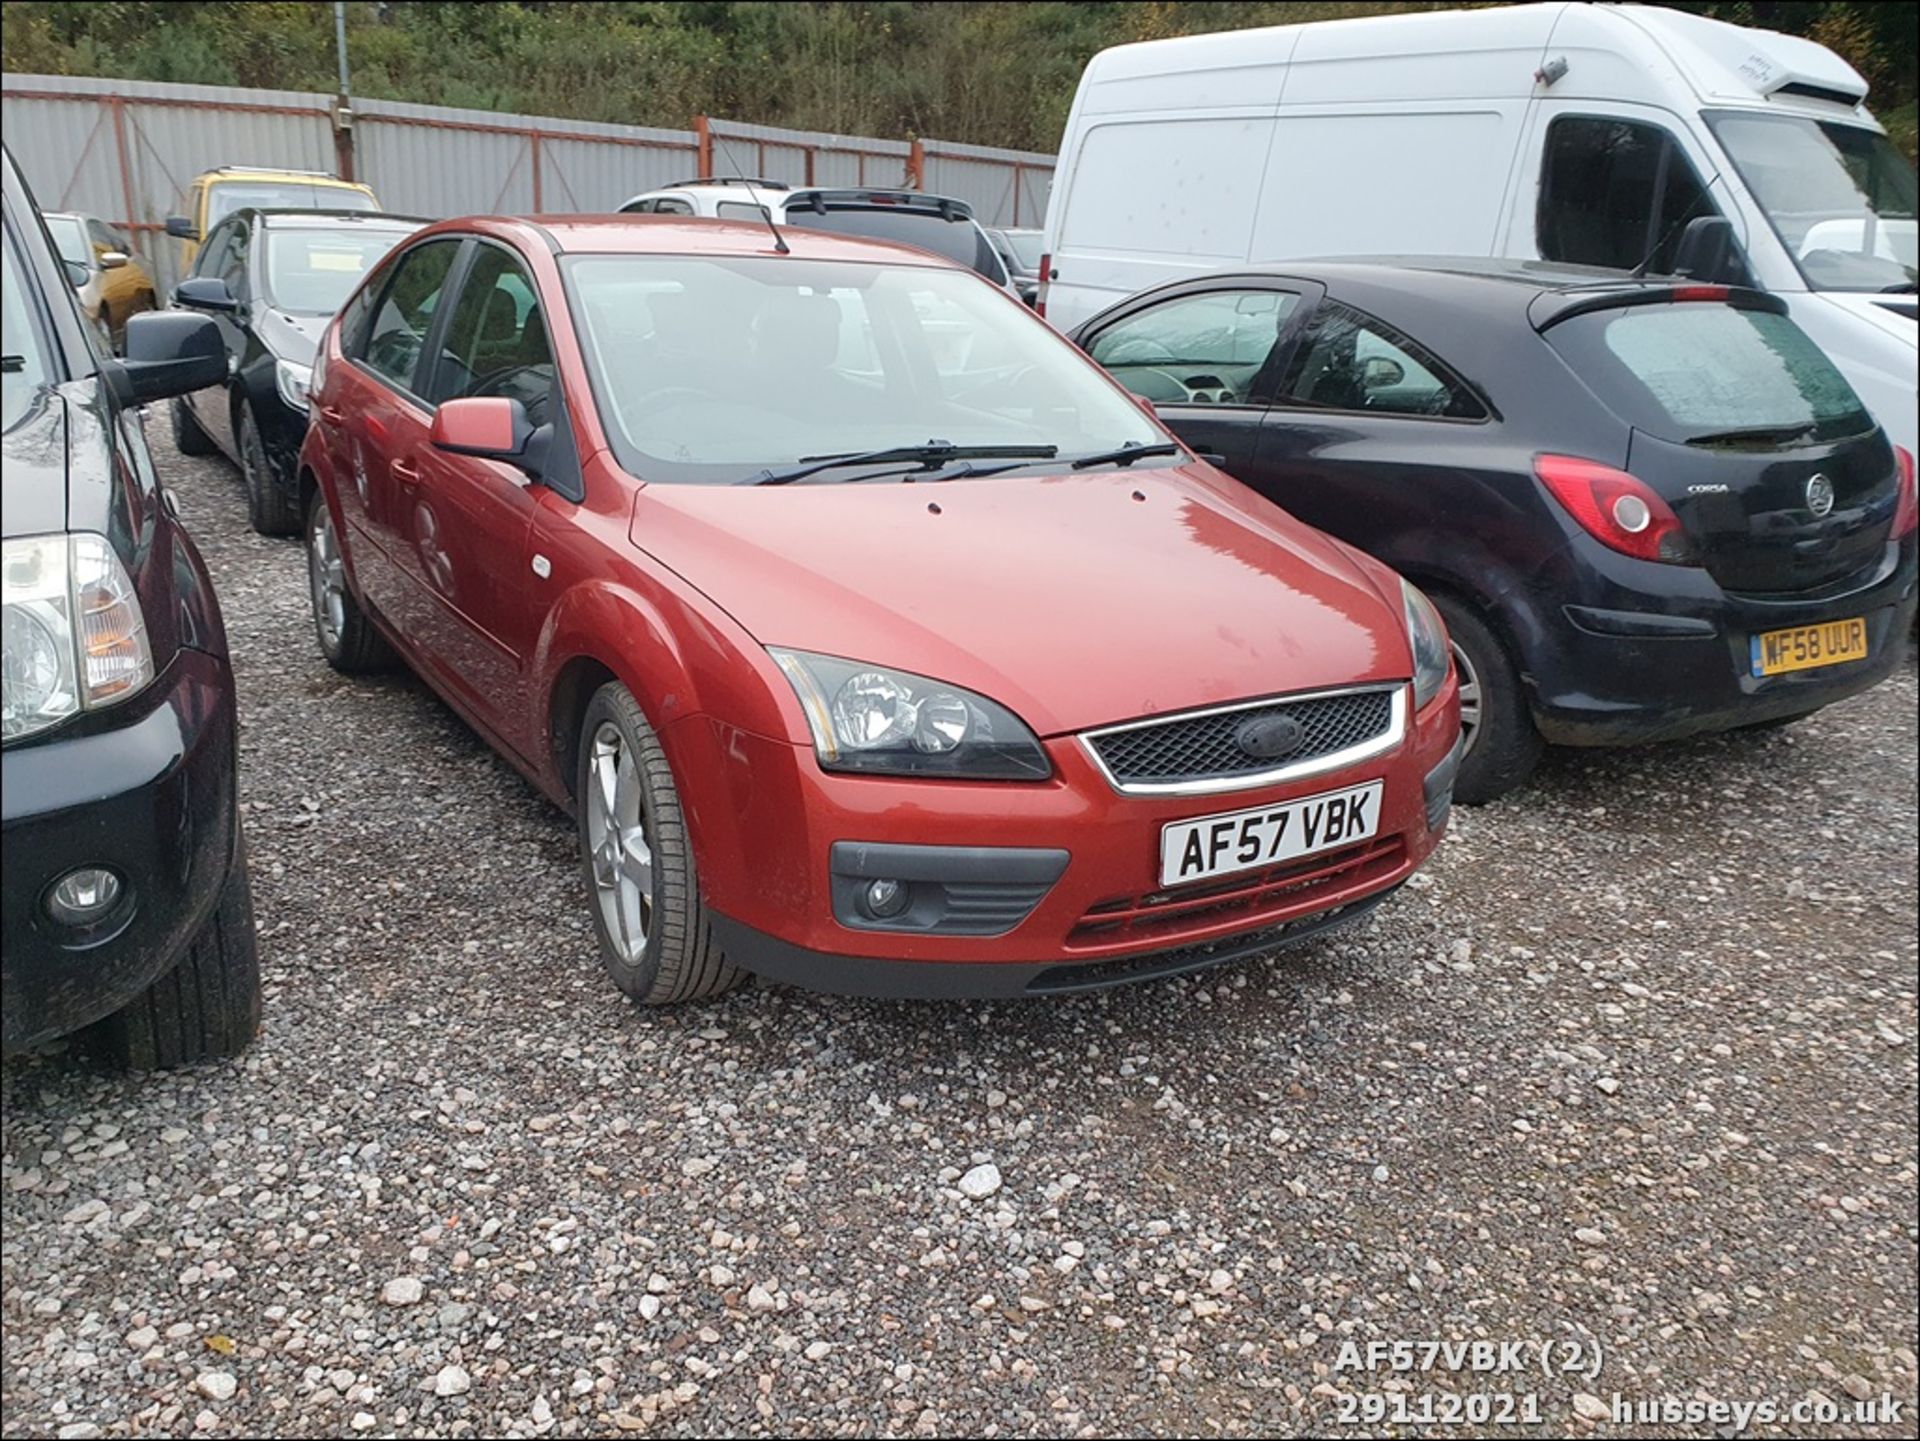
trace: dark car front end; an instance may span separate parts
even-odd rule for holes
[[[236,695],[222,621],[204,565],[161,492],[136,411],[120,404],[117,362],[102,361],[87,344],[25,190],[7,157],[5,208],[6,395],[4,423],[4,738],[0,742],[0,816],[6,859],[0,874],[0,1040],[9,1053],[79,1029],[130,1006],[194,946],[239,872]]]

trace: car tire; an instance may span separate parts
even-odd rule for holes
[[[388,668],[394,659],[392,649],[356,600],[347,581],[343,556],[324,491],[316,487],[310,500],[305,531],[310,596],[317,640],[325,660],[333,670],[345,674],[361,674]]]
[[[249,523],[255,532],[267,536],[287,536],[299,533],[302,519],[295,499],[288,495],[277,479],[267,455],[257,422],[250,407],[242,404],[236,429],[242,476],[246,491]]]
[[[616,986],[641,1005],[663,1005],[717,995],[738,984],[744,974],[726,960],[713,936],[699,889],[695,860],[668,762],[654,732],[628,689],[611,681],[591,697],[581,725],[576,770],[576,808],[582,867],[604,963]]]
[[[170,405],[173,438],[176,449],[186,456],[209,456],[217,453],[217,447],[193,415],[184,398],[175,398]]]
[[[80,1046],[102,1065],[125,1070],[161,1069],[238,1055],[257,1035],[261,1010],[261,987],[256,936],[244,844],[237,835],[233,861],[214,912],[179,962],[125,1007],[80,1032]]]
[[[1465,805],[1481,805],[1508,795],[1526,783],[1544,751],[1544,743],[1533,721],[1517,668],[1504,644],[1474,607],[1443,592],[1430,595],[1447,625],[1462,694],[1462,720],[1467,742],[1455,784],[1455,799]]]

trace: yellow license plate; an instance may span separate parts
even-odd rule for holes
[[[1753,635],[1751,639],[1751,671],[1758,677],[1822,667],[1864,659],[1869,651],[1864,618],[1850,618],[1820,624],[1782,629]]]

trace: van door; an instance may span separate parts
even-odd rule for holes
[[[1688,221],[1701,216],[1725,215],[1731,221],[1741,264],[1746,265],[1747,225],[1712,154],[1677,113],[1650,106],[1575,100],[1537,101],[1526,141],[1520,204],[1515,204],[1504,250],[1508,256],[1630,271],[1646,262],[1649,273],[1670,274],[1681,235]]]

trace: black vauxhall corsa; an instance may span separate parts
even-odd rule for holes
[[[219,383],[171,403],[176,447],[189,456],[224,452],[241,470],[252,528],[265,535],[297,534],[304,518],[296,472],[297,456],[308,425],[307,388],[317,344],[328,323],[363,277],[392,247],[426,222],[417,219],[365,211],[268,210],[245,208],[228,215],[208,232],[196,255],[192,272],[173,290],[172,305],[212,315],[225,343],[229,364]]]
[[[44,226],[9,153],[4,157],[4,364],[3,384],[4,524],[4,704],[0,708],[0,820],[0,1048],[10,1053],[74,1031],[102,1060],[129,1067],[169,1065],[239,1052],[258,1028],[260,988],[246,866],[238,821],[235,690],[222,621],[205,566],[159,485],[135,405],[180,394],[222,374],[226,359],[213,323],[199,316],[140,313],[126,323],[126,360],[107,359],[90,340]]]
[[[1878,683],[1900,660],[1915,609],[1916,517],[1914,458],[1891,445],[1842,377],[1772,297],[1755,291],[1506,262],[1400,259],[1381,263],[1302,263],[1188,279],[1139,294],[1084,323],[1071,337],[1194,447],[1219,455],[1229,473],[1300,518],[1394,566],[1431,596],[1448,623],[1459,672],[1466,748],[1455,794],[1484,803],[1523,784],[1545,744],[1623,745],[1790,721]]]

